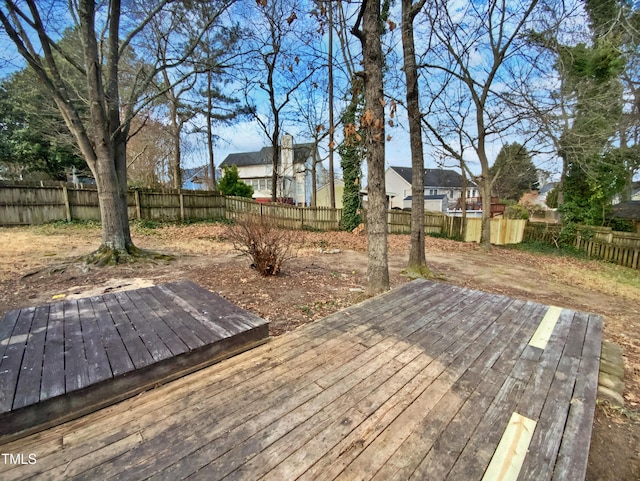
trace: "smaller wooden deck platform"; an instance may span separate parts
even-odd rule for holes
[[[595,404],[601,339],[602,319],[597,316],[423,280],[418,280],[279,337],[262,346],[67,424],[0,446],[1,453],[23,454],[26,464],[0,464],[0,479],[6,481],[31,479],[56,480],[256,480],[497,481],[584,481]]]
[[[169,381],[265,342],[268,337],[268,323],[189,281],[181,281],[163,285],[16,310],[7,313],[0,321],[0,443],[83,415],[132,396],[157,384]]]

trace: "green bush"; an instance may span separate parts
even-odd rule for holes
[[[217,187],[219,192],[224,195],[251,198],[254,192],[252,187],[245,183],[239,178],[238,169],[235,164],[230,167],[225,166],[223,175],[219,182]]]
[[[523,219],[528,220],[530,216],[527,208],[519,204],[512,205],[508,205],[505,210],[505,218],[510,219]]]

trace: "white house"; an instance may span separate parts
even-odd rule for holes
[[[441,169],[424,169],[424,183],[425,209],[438,210],[433,208],[442,203],[445,211],[447,207],[453,208],[461,196],[463,179],[461,175],[453,170]],[[412,168],[406,167],[395,167],[391,166],[385,171],[386,191],[390,208],[410,208],[412,194],[411,190]],[[467,198],[476,197],[480,194],[477,185],[468,179],[467,184]],[[446,200],[441,197],[436,199],[430,196],[445,196]]]
[[[439,195],[424,195],[424,205],[425,211],[430,212],[441,212],[446,213],[448,208],[448,203],[447,196],[443,194]],[[411,209],[412,205],[412,198],[414,198],[410,195],[403,199],[403,209]]]
[[[276,196],[282,199],[290,199],[297,205],[309,205],[311,201],[311,172],[314,155],[317,155],[314,144],[308,143],[294,145],[293,138],[290,134],[284,134],[279,151],[280,158]],[[221,164],[221,167],[236,165],[238,169],[240,179],[254,188],[253,198],[259,200],[267,200],[272,198],[272,147],[263,147],[260,151],[229,154]],[[316,175],[318,185],[326,181],[326,171],[320,162],[316,163]]]

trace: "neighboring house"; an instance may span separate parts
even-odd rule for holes
[[[548,208],[546,202],[548,194],[560,183],[557,182],[548,182],[544,184],[538,191],[538,195],[537,199],[535,203],[540,205],[544,207],[544,208]]]
[[[209,172],[209,166],[207,165],[184,169],[182,171],[182,188],[188,190],[207,190],[211,188],[211,182]]]
[[[463,180],[461,175],[453,170],[439,169],[424,169],[424,192],[425,196],[446,196],[446,200],[447,206],[453,208],[460,197],[461,197]],[[411,188],[412,172],[412,168],[404,167],[389,167],[385,173],[386,188],[387,194],[390,200],[389,208],[405,208],[405,200],[412,195]],[[480,194],[477,186],[473,181],[467,180],[467,198],[477,197]]]
[[[447,195],[442,194],[440,195],[424,195],[424,205],[425,211],[430,212],[441,212],[446,213],[448,209],[448,199]],[[412,203],[412,197],[411,195],[404,198],[403,201],[403,209],[411,209]]]
[[[611,217],[614,218],[631,221],[634,224],[635,230],[640,235],[640,200],[632,200],[617,204],[612,207]]]
[[[293,145],[293,136],[285,134],[281,140],[278,179],[276,190],[276,198],[291,200],[297,205],[309,205],[311,200],[311,173],[314,151],[314,144],[310,143]],[[266,201],[272,198],[272,147],[263,147],[260,151],[229,154],[221,164],[221,167],[236,165],[238,169],[240,179],[254,188],[253,199]],[[321,185],[326,182],[326,171],[319,161],[316,166],[317,184]]]
[[[632,183],[632,189],[631,200],[636,201],[640,201],[640,181],[638,181]]]
[[[330,186],[328,182],[317,189],[316,194],[316,207],[331,207],[330,196]],[[335,207],[339,209],[343,209],[344,182],[339,179],[334,180],[335,200]]]

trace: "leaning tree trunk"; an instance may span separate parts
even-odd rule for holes
[[[412,174],[411,232],[411,236],[408,269],[423,274],[428,274],[425,252],[424,211],[424,168],[421,120],[419,101],[418,73],[415,58],[415,52],[413,22],[419,8],[412,7],[412,0],[402,0],[402,39],[405,77],[406,81],[406,96],[409,126],[411,152]]]
[[[364,129],[368,172],[367,238],[368,245],[367,294],[376,295],[389,289],[387,233],[387,208],[384,171],[385,157],[385,133],[383,75],[383,60],[381,42],[380,0],[368,0],[363,4],[362,31],[357,33],[362,44],[364,73],[365,111],[361,118],[361,125]]]

